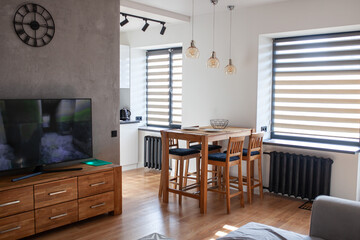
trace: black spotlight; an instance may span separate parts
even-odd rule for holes
[[[164,25],[166,23],[161,24],[163,25],[161,30],[160,33],[162,35],[164,35],[166,28]]]
[[[142,26],[142,31],[144,31],[144,33],[149,26],[149,22],[148,24],[146,19],[145,22],[145,23],[143,27]]]
[[[120,24],[121,27],[128,23],[130,21],[126,18],[128,17],[126,15],[125,18]]]

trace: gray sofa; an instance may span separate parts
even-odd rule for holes
[[[217,239],[220,240],[276,240],[280,239],[283,240],[318,240],[322,239],[327,240],[360,240],[360,202],[325,196],[318,196],[315,200],[312,207],[310,230],[309,235],[304,235],[258,223],[251,222],[230,233],[225,236]]]

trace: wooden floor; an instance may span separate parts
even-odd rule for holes
[[[235,197],[231,199],[231,215],[226,214],[226,204],[225,199],[212,192],[208,192],[208,211],[206,215],[199,214],[198,201],[184,197],[182,207],[178,205],[177,197],[170,193],[169,204],[163,204],[158,197],[159,171],[145,169],[130,170],[123,173],[123,215],[117,216],[103,215],[39,234],[27,239],[76,240],[94,239],[109,240],[114,239],[135,240],[155,232],[162,234],[177,240],[196,239],[215,239],[220,236],[251,221],[262,223],[303,234],[307,234],[309,230],[310,211],[298,208],[304,201],[277,196],[270,194],[265,194],[263,201],[256,196],[252,205],[245,204],[245,208],[240,208],[239,198]]]

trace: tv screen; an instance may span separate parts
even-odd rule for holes
[[[92,157],[92,124],[91,99],[39,99],[37,100],[0,100],[0,171],[45,165],[67,161],[90,158]]]

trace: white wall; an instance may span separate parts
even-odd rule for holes
[[[357,25],[360,23],[360,16],[357,11],[360,7],[360,0],[295,0],[273,4],[233,10],[233,40],[232,59],[238,70],[236,76],[225,76],[223,69],[227,63],[228,55],[228,12],[224,8],[224,12],[217,14],[215,50],[220,61],[220,69],[206,69],[206,61],[212,51],[212,15],[195,16],[195,42],[200,51],[200,56],[199,60],[184,59],[183,66],[183,125],[189,125],[198,124],[202,125],[209,124],[209,120],[213,118],[228,118],[232,126],[239,126],[256,127],[258,131],[262,125],[269,125],[270,108],[269,99],[271,76],[271,53],[270,36],[288,36],[292,34],[337,31],[344,31],[352,29],[360,29]],[[331,195],[352,199],[359,199],[358,168],[358,155],[345,154],[304,150],[304,154],[326,155],[334,160],[331,191]],[[169,25],[164,36],[159,35],[158,29],[150,29],[146,32],[138,31],[126,33],[121,33],[121,40],[129,43],[131,47],[139,47],[182,42],[185,50],[190,41],[190,25],[185,23],[180,25]],[[290,152],[295,150],[290,148],[281,148],[281,150]],[[259,103],[256,96],[260,96]]]
[[[70,0],[54,1],[39,0],[35,2],[44,7],[51,13],[55,23],[56,31],[53,39],[48,45],[41,47],[30,47],[23,43],[17,36],[14,30],[12,21],[16,9],[27,1],[19,0],[2,0],[0,11],[0,94],[2,99],[11,98],[28,99],[45,98],[92,98],[92,107],[93,143],[94,157],[119,164],[119,137],[111,138],[111,130],[119,130],[119,34],[118,29],[120,16],[118,11],[119,7],[119,0],[100,1],[96,0],[82,0],[74,1]]]

